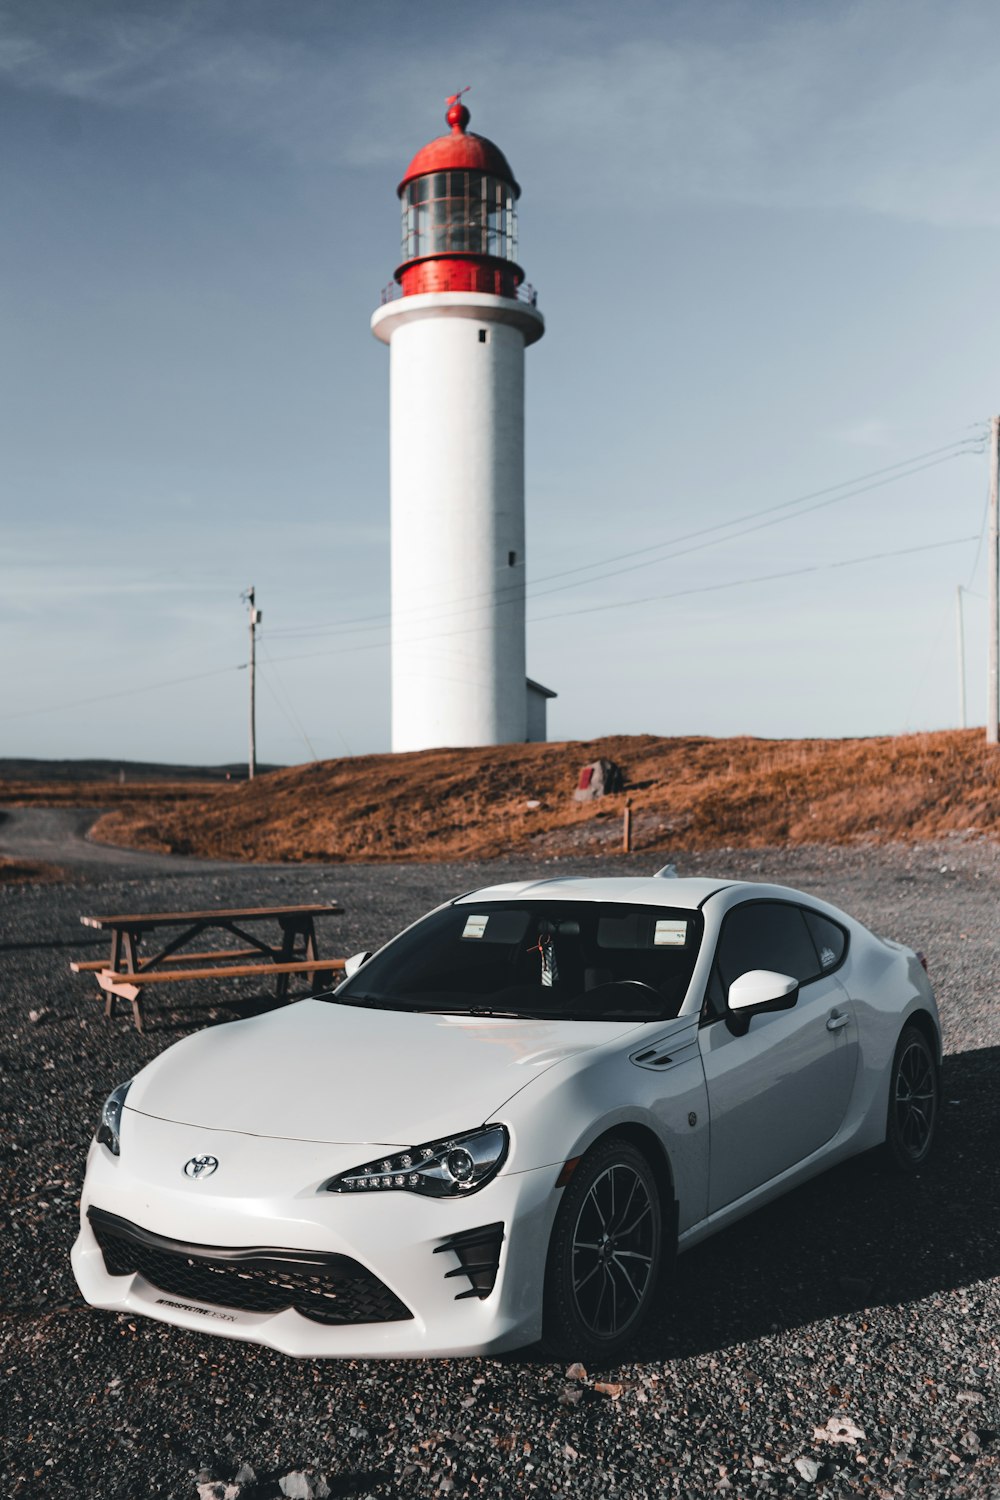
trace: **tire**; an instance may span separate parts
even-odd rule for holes
[[[544,1309],[544,1345],[553,1358],[614,1362],[625,1352],[646,1323],[660,1296],[664,1258],[664,1222],[662,1196],[648,1158],[636,1147],[622,1137],[610,1137],[598,1143],[577,1166],[564,1192],[551,1237],[546,1271]]]
[[[936,1058],[923,1032],[914,1026],[906,1026],[901,1033],[895,1050],[890,1077],[886,1135],[882,1158],[893,1171],[910,1174],[919,1170],[929,1157],[935,1137],[940,1107],[940,1080]]]

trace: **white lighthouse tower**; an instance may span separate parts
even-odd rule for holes
[[[517,262],[516,200],[521,193],[503,153],[490,141],[467,131],[469,112],[456,95],[446,114],[451,130],[416,153],[398,189],[402,207],[402,262],[371,323],[375,336],[390,346],[392,690],[392,749],[397,752],[444,746],[481,746],[539,738],[539,709],[552,693],[525,678],[524,349],[544,333],[544,322]]]

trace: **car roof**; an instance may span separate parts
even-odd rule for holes
[[[511,899],[612,902],[674,907],[694,910],[699,908],[708,898],[722,890],[742,882],[703,878],[637,877],[560,877],[548,879],[506,883],[480,889],[458,898],[456,904]]]
[[[704,878],[678,878],[662,875],[647,877],[554,877],[550,879],[505,883],[479,889],[456,898],[455,904],[515,899],[537,901],[577,901],[616,902],[695,910],[704,907],[711,897],[727,892],[726,907],[745,899],[781,901],[805,904],[841,922],[862,930],[861,924],[821,897],[781,885],[762,882]]]

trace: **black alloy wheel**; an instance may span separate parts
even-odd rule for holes
[[[664,1235],[662,1197],[647,1157],[628,1140],[612,1137],[598,1143],[577,1166],[564,1192],[550,1242],[545,1291],[545,1341],[560,1357],[614,1360],[628,1347],[645,1322],[660,1293]]]
[[[914,1026],[905,1026],[901,1034],[895,1052],[890,1079],[885,1155],[891,1166],[898,1171],[913,1172],[923,1165],[931,1151],[936,1131],[940,1102],[940,1082],[936,1058],[923,1032]]]

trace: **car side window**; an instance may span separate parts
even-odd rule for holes
[[[769,901],[750,901],[735,908],[725,917],[706,996],[707,1019],[724,1015],[728,990],[735,979],[750,970],[763,969],[790,975],[804,983],[819,976],[821,969],[817,951],[802,909],[792,904]]]
[[[837,924],[816,912],[805,909],[804,916],[815,945],[819,959],[820,972],[825,973],[830,972],[839,966],[845,956],[847,945],[847,932]]]

